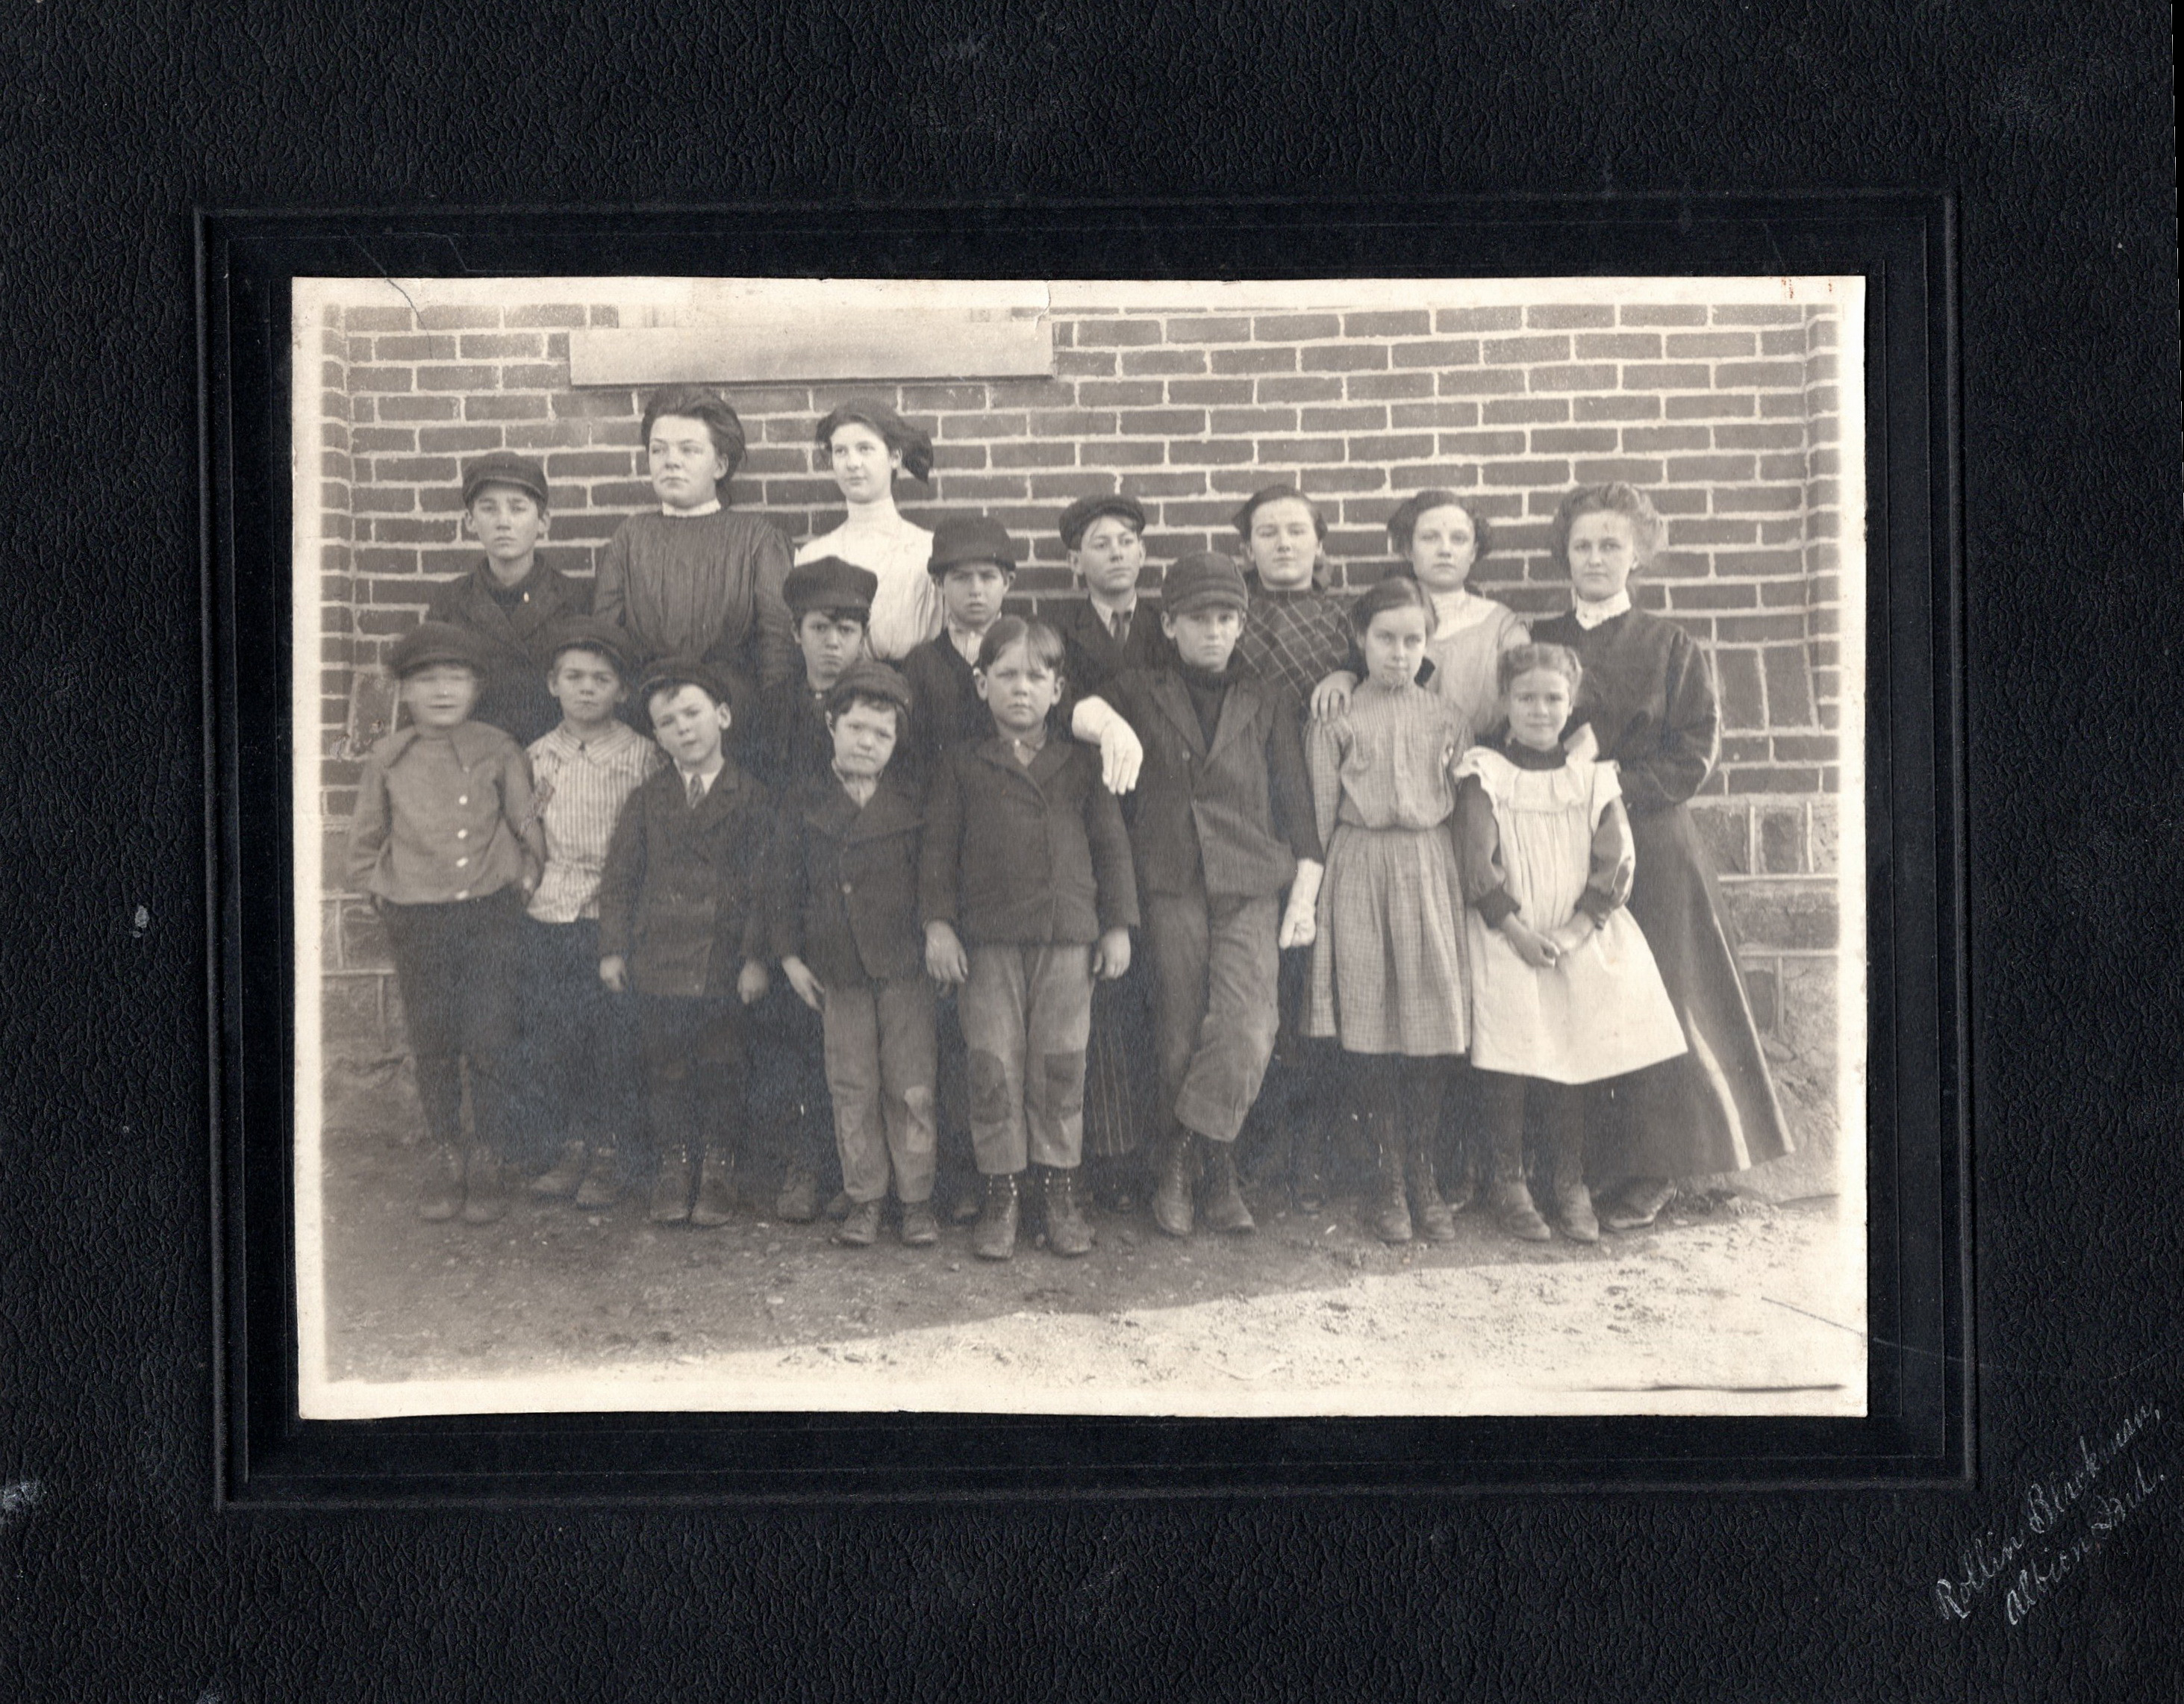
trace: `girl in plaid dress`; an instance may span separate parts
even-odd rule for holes
[[[1462,891],[1451,821],[1455,808],[1454,769],[1471,742],[1462,708],[1415,683],[1436,620],[1431,599],[1415,580],[1390,576],[1366,592],[1354,604],[1351,619],[1368,670],[1344,716],[1314,721],[1307,748],[1319,831],[1328,849],[1313,948],[1307,1034],[1335,1038],[1351,1061],[1357,1100],[1376,1142],[1379,1181],[1372,1221],[1376,1235],[1390,1243],[1409,1241],[1415,1228],[1436,1243],[1454,1239],[1452,1217],[1437,1189],[1433,1153],[1452,1060],[1468,1048]]]

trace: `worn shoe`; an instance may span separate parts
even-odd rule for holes
[[[810,1223],[818,1217],[816,1181],[811,1172],[800,1162],[792,1161],[787,1169],[776,1204],[776,1216],[785,1222]]]
[[[586,1175],[587,1145],[579,1140],[565,1144],[553,1167],[530,1181],[527,1192],[541,1198],[557,1199],[570,1196],[579,1188]]]
[[[445,1144],[434,1144],[428,1149],[418,1211],[422,1220],[437,1222],[454,1219],[461,1209],[464,1194],[464,1170],[462,1156],[455,1148]]]
[[[1586,1244],[1597,1243],[1602,1231],[1587,1186],[1581,1181],[1557,1183],[1554,1193],[1557,1219],[1565,1235],[1575,1241]]]
[[[877,1200],[853,1204],[851,1211],[833,1233],[833,1239],[842,1245],[860,1247],[870,1246],[877,1241],[880,1228],[882,1204]]]
[[[855,1205],[845,1190],[838,1190],[829,1200],[823,1209],[824,1216],[830,1221],[838,1223],[846,1219]]]
[[[1095,1245],[1095,1233],[1075,1196],[1075,1172],[1067,1169],[1045,1168],[1043,1181],[1045,1234],[1050,1252],[1070,1259],[1089,1253]]]
[[[508,1187],[504,1170],[498,1156],[480,1144],[470,1150],[465,1169],[465,1200],[460,1217],[465,1223],[477,1225],[493,1222],[504,1217],[509,1204]]]
[[[938,1222],[929,1201],[901,1204],[900,1241],[906,1246],[918,1247],[929,1246],[938,1242],[940,1234]]]
[[[1408,1208],[1416,1233],[1431,1243],[1446,1244],[1455,1240],[1456,1232],[1451,1212],[1439,1191],[1429,1149],[1421,1143],[1413,1148],[1407,1179]]]
[[[977,1188],[965,1187],[955,1197],[949,1211],[950,1222],[959,1226],[969,1223],[979,1218],[984,1211],[984,1193],[983,1183]]]
[[[1652,1227],[1677,1190],[1672,1180],[1652,1178],[1635,1178],[1624,1184],[1607,1209],[1598,1215],[1600,1225],[1608,1230],[1620,1232]]]
[[[1552,1241],[1552,1232],[1535,1207],[1529,1189],[1520,1177],[1513,1180],[1496,1181],[1490,1205],[1497,1222],[1505,1232],[1515,1238],[1529,1242]]]
[[[1246,1234],[1256,1231],[1256,1223],[1242,1196],[1234,1165],[1234,1144],[1201,1139],[1205,1169],[1205,1194],[1201,1209],[1202,1220],[1210,1229],[1232,1234]]]
[[[733,1213],[734,1194],[733,1181],[734,1160],[732,1153],[708,1148],[699,1171],[696,1199],[688,1213],[689,1223],[702,1228],[714,1228],[728,1222]]]
[[[574,1205],[581,1210],[610,1208],[618,1203],[621,1193],[616,1150],[611,1146],[593,1146],[588,1150],[587,1169],[574,1197]]]
[[[687,1154],[678,1149],[661,1154],[651,1193],[647,1217],[654,1223],[679,1223],[688,1220],[692,1177],[692,1168]]]
[[[1157,1228],[1169,1236],[1181,1238],[1191,1234],[1194,1216],[1190,1169],[1191,1139],[1189,1133],[1177,1128],[1162,1141],[1156,1161],[1156,1185],[1151,1201],[1152,1217]]]
[[[1451,1215],[1462,1212],[1477,1198],[1479,1192],[1478,1166],[1468,1143],[1460,1141],[1457,1144],[1457,1158],[1451,1178],[1440,1179],[1441,1200]]]
[[[1020,1212],[1016,1174],[993,1174],[987,1178],[983,1206],[972,1233],[972,1243],[973,1254],[982,1259],[998,1261],[1011,1259],[1015,1250]]]

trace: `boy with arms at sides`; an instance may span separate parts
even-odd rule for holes
[[[791,565],[788,542],[768,521],[727,510],[724,495],[746,451],[744,428],[733,407],[716,390],[680,385],[653,393],[641,423],[641,449],[659,510],[630,515],[610,539],[597,576],[593,613],[627,632],[634,665],[668,657],[703,661],[714,669],[738,702],[748,703],[758,688],[792,677],[795,649],[781,588]]]
[[[917,909],[917,875],[923,821],[921,800],[892,762],[910,712],[910,691],[895,670],[866,660],[847,669],[827,693],[825,713],[833,752],[827,775],[799,781],[782,803],[774,916],[776,955],[797,998],[822,1017],[826,1077],[845,1191],[851,1204],[836,1239],[859,1247],[875,1242],[891,1177],[905,1245],[927,1246],[939,1239],[931,1200],[935,1170],[936,988],[927,975]]]
[[[845,671],[864,654],[878,576],[838,558],[826,556],[792,569],[782,587],[794,624],[800,659],[793,676],[761,690],[742,750],[761,782],[777,799],[804,782],[828,777],[835,748],[822,701]],[[757,1046],[753,1089],[760,1104],[789,1114],[776,1122],[787,1150],[775,1215],[788,1222],[805,1223],[817,1217],[820,1172],[830,1169],[823,1037],[815,1011],[786,988],[777,988],[752,1015]],[[851,1200],[838,1195],[828,1209],[838,1217],[850,1210]]]
[[[976,665],[983,636],[1003,612],[1004,599],[1017,574],[1017,549],[1002,525],[983,515],[950,515],[936,525],[928,570],[939,586],[944,621],[940,633],[911,651],[900,665],[913,697],[911,749],[914,778],[929,782],[941,752],[961,742],[981,740],[991,734],[992,721],[975,683]]]
[[[1188,1235],[1193,1226],[1193,1137],[1205,1162],[1205,1222],[1219,1231],[1248,1233],[1255,1224],[1238,1186],[1232,1151],[1272,1057],[1277,1025],[1278,949],[1309,944],[1323,861],[1294,696],[1236,674],[1230,665],[1250,600],[1242,573],[1228,558],[1202,552],[1178,560],[1164,581],[1162,624],[1178,656],[1163,669],[1125,671],[1077,705],[1072,723],[1079,737],[1100,740],[1106,781],[1118,792],[1131,793],[1130,826],[1150,957],[1162,1103],[1167,1123],[1155,1155],[1154,1221],[1168,1235]],[[1117,738],[1118,723],[1135,741]]]
[[[1045,623],[1004,615],[986,632],[975,677],[994,733],[947,750],[932,782],[919,881],[928,973],[961,991],[958,1007],[970,1057],[973,1148],[986,1190],[972,1247],[981,1259],[1011,1258],[1019,1222],[1018,1178],[1030,1161],[1039,1167],[1048,1248],[1058,1256],[1081,1256],[1094,1245],[1073,1188],[1082,1155],[1084,1070],[1094,977],[1114,978],[1127,972],[1138,910],[1128,835],[1095,753],[1048,727],[1062,691],[1061,637]]]
[[[623,634],[592,618],[576,618],[552,630],[547,689],[561,710],[561,722],[529,747],[536,811],[546,848],[544,872],[530,901],[524,935],[524,1029],[532,1130],[543,1132],[559,1157],[530,1187],[540,1197],[574,1199],[585,1210],[612,1206],[620,1194],[617,1143],[638,1134],[642,1115],[636,1076],[637,1044],[627,1000],[611,998],[599,981],[599,886],[610,836],[629,797],[667,760],[656,743],[633,731],[618,715],[627,699]]]
[[[347,845],[347,881],[370,896],[385,926],[404,1013],[430,1149],[419,1212],[426,1220],[486,1223],[501,1217],[508,1203],[504,1167],[512,1149],[518,1033],[516,1000],[518,944],[524,899],[537,883],[543,849],[532,815],[531,775],[522,751],[504,731],[471,719],[486,672],[474,637],[449,624],[426,621],[404,636],[388,659],[409,723],[382,738],[367,756]],[[467,1067],[475,1138],[464,1151],[461,1107]]]
[[[537,461],[505,451],[494,451],[469,464],[463,481],[464,530],[478,541],[485,554],[471,571],[435,589],[425,618],[462,627],[471,633],[486,669],[473,719],[502,729],[526,746],[558,725],[563,713],[546,688],[553,633],[566,620],[590,612],[591,590],[539,559],[537,548],[548,532],[548,489],[543,470]]]
[[[630,798],[616,825],[600,878],[599,978],[613,994],[633,995],[657,1163],[649,1214],[653,1222],[719,1225],[729,1217],[738,1135],[746,1116],[747,1037],[744,1010],[767,989],[764,900],[772,828],[771,801],[723,749],[733,720],[725,680],[702,660],[675,660],[653,666],[638,690],[662,749],[671,759]]]

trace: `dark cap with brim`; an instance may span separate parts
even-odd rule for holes
[[[699,659],[669,658],[655,660],[645,668],[634,696],[636,704],[644,708],[649,717],[651,700],[657,693],[695,684],[717,703],[734,708],[736,696],[724,671]]]
[[[1011,538],[1001,524],[983,515],[944,516],[935,526],[928,571],[936,578],[944,576],[950,569],[978,563],[990,563],[1013,575],[1018,558]]]
[[[1084,535],[1096,519],[1112,515],[1123,520],[1135,533],[1142,534],[1147,523],[1144,508],[1133,498],[1119,494],[1082,497],[1069,505],[1059,519],[1058,532],[1066,549],[1073,551],[1080,547]]]
[[[548,505],[549,497],[546,476],[542,465],[535,460],[504,449],[492,452],[467,465],[464,471],[463,503],[467,509],[482,488],[496,484],[509,486],[529,493],[543,509]]]
[[[619,674],[627,677],[631,655],[631,640],[621,628],[592,616],[571,616],[557,622],[548,630],[550,660],[556,663],[564,652],[578,648],[604,654],[612,660]]]
[[[1162,614],[1174,617],[1208,608],[1228,608],[1242,612],[1249,610],[1249,591],[1240,567],[1232,558],[1213,552],[1196,552],[1182,557],[1168,568],[1159,589]]]
[[[872,699],[893,704],[907,712],[912,706],[912,691],[903,676],[887,664],[867,659],[856,662],[845,670],[824,695],[825,708],[829,714],[836,713],[856,698]]]
[[[876,574],[831,554],[794,567],[783,582],[783,597],[793,616],[799,617],[815,610],[870,613],[880,584]]]
[[[397,643],[387,658],[387,667],[397,679],[403,679],[426,668],[443,665],[461,665],[482,677],[486,671],[486,658],[476,638],[465,628],[447,622],[425,621],[406,633]]]

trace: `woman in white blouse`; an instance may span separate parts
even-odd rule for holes
[[[848,513],[843,525],[801,545],[794,554],[797,565],[832,555],[877,575],[879,582],[868,628],[869,651],[882,660],[897,660],[942,629],[942,610],[928,566],[933,533],[903,517],[896,508],[893,484],[898,473],[923,482],[932,471],[932,440],[881,402],[861,398],[842,404],[818,422],[815,433],[822,464],[830,472],[844,499]]]

